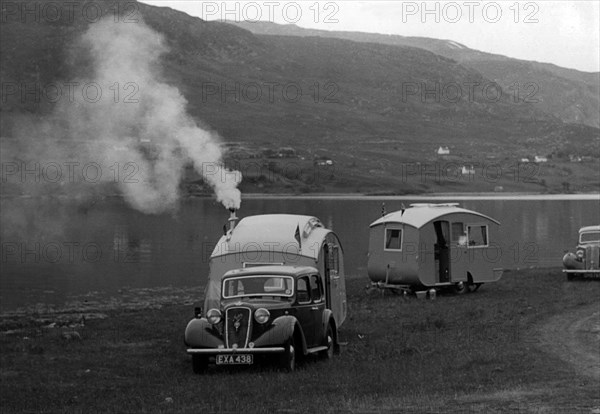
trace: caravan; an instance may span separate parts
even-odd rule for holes
[[[500,280],[503,270],[496,267],[498,255],[498,243],[493,241],[498,240],[499,224],[496,220],[477,212],[460,208],[454,204],[413,204],[408,208],[387,214],[377,220],[370,225],[368,268],[369,277],[375,286],[397,289],[421,290],[440,287],[452,287],[459,293],[475,290],[484,283]]]

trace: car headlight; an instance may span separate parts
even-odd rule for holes
[[[269,320],[270,314],[270,313],[267,309],[263,308],[258,308],[260,309],[257,309],[254,315],[255,320],[260,324],[264,324],[265,323]]]
[[[206,316],[209,323],[214,325],[217,324],[221,321],[221,316],[222,318],[221,312],[217,309],[212,308],[208,311]]]
[[[576,255],[578,259],[583,259],[585,256],[585,251],[581,249],[579,249],[578,251],[577,249]]]

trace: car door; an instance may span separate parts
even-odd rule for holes
[[[324,337],[327,326],[323,326],[323,314],[326,308],[326,302],[322,277],[318,274],[314,274],[310,276],[311,302],[312,302],[311,311],[314,322],[314,329],[313,333],[314,339],[314,346],[322,345],[325,342]]]
[[[314,334],[315,332],[315,312],[312,301],[311,296],[310,280],[308,275],[297,278],[296,283],[296,300],[295,313],[304,333],[306,341],[308,347],[312,347],[315,342]]]

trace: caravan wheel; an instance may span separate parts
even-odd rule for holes
[[[459,294],[463,294],[468,292],[469,290],[467,283],[461,282],[456,283],[454,286],[455,293]]]

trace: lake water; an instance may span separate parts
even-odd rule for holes
[[[183,201],[178,213],[151,216],[142,214],[127,207],[121,199],[113,198],[77,207],[57,198],[39,199],[2,198],[0,202],[2,218],[2,249],[0,287],[0,310],[5,311],[41,302],[59,303],[69,296],[95,291],[110,293],[124,287],[193,286],[204,285],[208,269],[208,258],[230,213],[211,199],[190,199]],[[466,196],[447,197],[443,199],[396,197],[258,197],[244,199],[238,216],[273,213],[307,214],[319,217],[325,226],[334,230],[340,238],[344,249],[347,275],[367,279],[366,269],[369,224],[380,216],[384,201],[387,213],[416,202],[459,202],[462,207],[486,214],[501,222],[501,238],[493,260],[506,269],[561,266],[561,260],[565,250],[573,249],[576,243],[577,231],[581,226],[600,223],[600,197],[596,196],[537,197],[511,196],[478,198]]]

